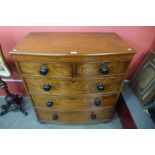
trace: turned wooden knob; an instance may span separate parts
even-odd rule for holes
[[[58,120],[59,118],[59,116],[57,115],[53,115],[52,119],[53,117],[53,120]]]
[[[109,71],[107,66],[106,65],[102,65],[100,68],[100,72],[104,75],[106,75]]]
[[[92,120],[96,120],[97,117],[96,114],[91,114],[91,118]]]
[[[47,84],[46,83],[43,87],[44,91],[50,91],[51,87],[52,89],[51,85]]]
[[[100,91],[103,91],[104,89],[104,84],[100,83],[97,85],[97,89]]]
[[[101,106],[101,102],[98,98],[94,100],[96,101],[94,102],[96,106]]]
[[[52,101],[48,101],[47,104],[48,107],[52,107],[53,106],[53,102]]]
[[[40,74],[42,75],[46,75],[48,72],[48,68],[46,66],[42,66],[40,69]]]

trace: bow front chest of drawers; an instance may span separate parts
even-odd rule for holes
[[[48,33],[30,33],[10,52],[15,62],[26,89],[31,99],[35,111],[39,121],[41,122],[64,123],[93,123],[109,121],[112,117],[115,107],[116,102],[120,93],[128,67],[132,59],[134,52],[130,46],[126,43],[115,33],[64,33],[50,32]]]

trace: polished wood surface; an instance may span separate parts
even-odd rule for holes
[[[104,108],[97,110],[89,110],[81,111],[83,110],[77,111],[59,111],[45,110],[37,108],[36,111],[40,121],[46,122],[61,123],[93,123],[109,121],[110,120],[112,116],[114,111],[114,107],[106,107],[108,108]],[[91,117],[91,115],[96,115],[96,119],[93,120]],[[53,116],[58,116],[56,121],[53,118]]]
[[[80,77],[102,77],[108,75],[120,74],[124,74],[126,71],[128,67],[129,63],[129,61],[118,61],[114,62],[99,62],[95,63],[97,62],[87,63],[80,63],[76,64],[75,69],[76,69],[75,74],[75,76]],[[100,71],[101,66],[102,66],[105,65],[107,67],[108,71],[108,73],[106,74],[102,74]]]
[[[22,73],[24,74],[28,74],[41,75],[39,72],[40,72],[41,67],[46,66],[48,68],[48,72],[46,76],[57,77],[71,77],[72,75],[72,64],[70,63],[54,63],[38,62],[31,62],[25,61],[22,61],[18,62],[18,63]]]
[[[33,94],[31,95],[34,105],[34,107],[39,108],[49,109],[56,110],[73,110],[90,109],[94,109],[111,106],[115,106],[117,94],[113,94],[105,96],[104,95],[100,95],[82,96],[79,97],[75,96],[76,97],[71,96],[65,97],[60,96],[44,95]],[[52,102],[52,106],[51,104],[49,107],[48,102]],[[100,104],[97,104],[96,101],[100,101]]]
[[[93,54],[90,56],[75,55],[71,55],[57,56],[53,56],[49,54],[45,55],[45,54],[36,55],[38,54],[31,54],[33,55],[28,54],[22,55],[24,54],[20,54],[17,52],[14,53],[10,52],[12,55],[12,56],[16,62],[21,61],[30,61],[49,62],[73,62],[71,63],[80,62],[94,62],[111,61],[117,61],[119,60],[124,61],[128,60],[131,61],[134,54],[132,53],[124,53],[115,55],[109,54],[102,55],[102,56],[91,53]]]
[[[116,54],[125,53],[130,53],[135,51],[123,40],[116,34],[114,33],[87,33],[59,32],[51,32],[37,33],[33,32],[28,34],[12,51],[12,53],[27,54],[41,54],[64,55],[70,55],[71,50],[72,51],[77,51],[79,56],[80,55],[87,55],[96,54],[103,55],[106,53]]]
[[[115,75],[124,74],[126,71],[128,67],[129,63],[130,62],[126,60],[126,61],[100,62],[82,63],[58,63],[52,62],[54,63],[43,62],[39,62],[23,61],[19,61],[18,64],[20,68],[22,73],[24,74],[41,75],[39,72],[42,66],[46,66],[48,68],[48,72],[46,75],[46,76],[53,77],[72,77],[74,71],[74,77],[101,77],[107,75]],[[108,69],[108,73],[104,75],[100,71],[101,66],[102,66],[105,65]]]
[[[127,70],[134,54],[135,53],[133,49],[115,33],[31,33],[25,37],[21,43],[20,43],[10,52],[14,59],[19,72],[28,93],[30,97],[37,116],[39,121],[43,122],[60,123],[93,123],[109,121],[112,117],[115,106],[124,81]]]
[[[114,77],[102,79],[96,79],[90,80],[92,79],[78,80],[73,81],[71,80],[60,80],[49,78],[42,78],[38,77],[37,80],[33,77],[24,77],[26,84],[30,93],[40,93],[56,95],[66,95],[85,94],[89,94],[104,93],[117,92],[120,88],[121,83],[123,79],[123,77]],[[97,88],[98,83],[99,84],[103,84],[104,85],[104,89],[103,91],[99,91]],[[51,86],[51,89],[48,91],[46,91],[42,88],[47,84]]]

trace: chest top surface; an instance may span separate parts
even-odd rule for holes
[[[116,34],[114,33],[88,33],[68,32],[31,32],[18,44],[17,45],[10,53],[15,54],[27,54],[38,55],[42,54],[47,55],[58,55],[58,56],[74,54],[75,55],[97,55],[118,54],[130,54],[134,53],[134,50],[123,40]]]

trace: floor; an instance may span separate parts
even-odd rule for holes
[[[29,113],[28,116],[24,116],[22,113],[18,112],[11,112],[1,117],[0,118],[0,128],[3,129],[120,129],[122,128],[121,123],[116,113],[116,111],[112,120],[113,121],[111,121],[107,123],[103,123],[86,125],[64,125],[46,124],[42,124],[38,122],[34,112],[32,108],[30,100],[26,97],[25,97],[23,101],[24,101],[24,104],[27,111]],[[0,105],[4,104],[5,102],[4,97],[0,97]]]
[[[151,107],[155,106],[155,103],[152,103],[146,106],[142,106],[138,99],[134,94],[130,87],[129,87],[128,83],[125,83],[122,91],[122,94],[125,100],[129,110],[132,115],[134,121],[137,127],[137,128],[142,129],[154,129],[155,127],[155,125],[149,115],[149,114],[144,111],[149,108],[150,107]]]
[[[113,118],[110,122],[106,123],[95,124],[85,125],[64,125],[46,124],[42,124],[38,122],[32,107],[31,104],[31,103],[28,97],[26,97],[23,99],[25,107],[28,113],[29,113],[28,116],[24,116],[22,113],[18,112],[11,112],[1,117],[0,118],[0,128],[3,129],[120,129],[122,128],[121,123],[118,116],[116,112],[115,113]],[[144,107],[142,106],[137,98],[132,91],[127,83],[126,82],[123,88],[122,93],[122,94],[125,100],[129,110],[132,115],[132,116],[137,127],[137,128],[142,129],[154,129],[155,127],[155,125],[149,116],[144,110],[151,106],[155,106],[155,103]],[[5,103],[4,97],[0,97],[0,106]]]

